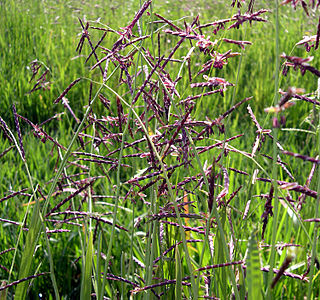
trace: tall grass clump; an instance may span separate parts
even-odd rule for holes
[[[77,39],[71,48],[68,34],[54,45],[77,53],[70,54],[78,64],[63,70],[63,76],[56,76],[55,65],[64,66],[64,53],[57,59],[50,58],[53,53],[47,49],[47,57],[29,59],[29,79],[23,81],[28,88],[26,95],[17,89],[15,101],[5,98],[7,108],[0,116],[1,199],[1,250],[0,254],[1,298],[80,299],[265,299],[317,298],[319,294],[319,250],[318,237],[320,180],[319,167],[319,76],[316,57],[320,35],[320,20],[317,16],[319,4],[312,1],[257,2],[253,1],[217,1],[216,8],[228,6],[228,14],[208,20],[212,7],[199,2],[203,15],[173,16],[157,3],[148,0],[140,4],[133,16],[123,14],[123,24],[114,23],[102,14],[102,4],[97,4],[91,19],[78,13],[68,14],[56,3],[66,23]],[[307,36],[286,25],[306,18],[312,32]],[[29,111],[37,103],[27,104],[34,97],[46,97],[36,112]],[[9,1],[11,6],[1,6],[1,12],[20,9],[17,4]],[[296,33],[293,39],[283,35],[283,30]],[[8,51],[3,56],[8,62],[13,59]],[[181,2],[180,11],[191,4]],[[263,40],[262,33],[272,38],[267,42]],[[31,22],[28,13],[22,20]],[[50,49],[53,45],[51,39],[46,46]],[[25,100],[18,104],[18,96]]]

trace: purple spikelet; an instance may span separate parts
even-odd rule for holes
[[[18,134],[20,149],[23,160],[25,160],[25,153],[23,145],[22,137],[19,123],[17,116],[16,108],[14,104],[13,103],[12,107],[14,115],[14,119],[16,128]]]

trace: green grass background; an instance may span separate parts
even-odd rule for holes
[[[127,25],[140,6],[140,1],[93,1],[89,3],[76,1],[0,1],[1,24],[0,29],[0,72],[1,91],[0,96],[0,115],[14,132],[14,124],[11,106],[16,103],[18,113],[28,118],[36,125],[57,113],[66,112],[61,121],[52,121],[44,128],[64,145],[68,145],[75,130],[76,125],[70,114],[61,104],[53,106],[53,101],[77,77],[98,78],[98,74],[89,70],[93,60],[84,66],[85,56],[90,53],[88,46],[84,45],[83,56],[79,57],[75,51],[81,32],[78,17],[94,21],[101,17],[101,22],[116,30]],[[205,98],[197,103],[195,119],[203,119],[207,116],[212,120],[232,106],[233,93],[237,102],[246,97],[253,96],[250,104],[261,125],[271,128],[271,117],[262,110],[274,104],[275,56],[275,11],[273,1],[256,1],[255,9],[266,8],[271,11],[266,15],[268,23],[247,24],[238,30],[224,31],[225,37],[253,42],[242,54],[238,85],[227,91],[224,97]],[[112,265],[109,272],[131,279],[135,272],[151,283],[148,271],[138,268],[131,260],[132,255],[148,266],[148,257],[144,252],[150,242],[145,232],[149,229],[156,237],[159,233],[159,224],[148,225],[143,218],[153,210],[137,200],[137,205],[120,201],[118,223],[128,229],[129,233],[117,232],[112,249]],[[51,237],[52,253],[59,292],[63,296],[70,299],[79,296],[82,276],[81,265],[74,260],[85,253],[86,236],[80,230]],[[243,178],[230,172],[230,191],[235,190],[240,184],[245,185],[232,203],[233,226],[238,240],[235,260],[244,259],[252,226],[261,223],[260,218],[264,209],[264,202],[251,196],[270,191],[264,184],[251,185],[251,178]],[[198,13],[202,23],[229,17],[237,11],[229,6],[231,1],[173,1],[154,1],[152,10],[182,26],[183,19],[189,24]],[[312,50],[308,55],[303,49],[296,48],[295,44],[306,34],[316,34],[317,18],[307,18],[301,7],[295,11],[290,7],[280,7],[279,50],[289,55],[301,56],[314,55],[313,66],[320,67],[317,51]],[[29,127],[21,121],[26,156],[33,181],[41,186],[54,177],[56,157],[50,155],[51,143],[41,144],[34,138]],[[280,206],[277,231],[277,241],[292,242],[305,246],[297,255],[294,271],[302,274],[306,268],[306,254],[311,252],[311,246],[300,225],[289,217],[284,206]],[[7,195],[9,190],[19,190],[30,185],[17,150],[13,150],[0,160],[0,195]],[[250,153],[256,131],[244,105],[228,118],[226,139],[242,132],[246,137],[232,142],[232,146]],[[316,134],[279,130],[278,140],[288,150],[315,157],[319,153],[316,144]],[[287,120],[286,127],[303,129],[316,132],[316,127],[311,124],[313,106],[298,100],[296,105],[283,113]],[[28,95],[33,86],[29,62],[38,59],[50,69],[50,90],[41,90]],[[290,86],[303,87],[309,94],[317,89],[317,78],[308,72],[302,77],[300,72],[290,71],[287,77],[280,77],[280,86],[284,91]],[[298,299],[307,294],[307,285],[286,277],[273,292],[273,298],[291,299],[294,295]],[[26,208],[21,205],[29,200],[27,196],[13,198],[0,204],[0,217],[22,222]],[[86,110],[82,107],[88,103],[88,85],[85,81],[79,83],[67,96],[76,115],[80,118]],[[296,181],[303,185],[310,171],[311,164],[286,157],[282,158],[296,177]],[[0,251],[15,246],[18,236],[18,228],[7,223],[0,227]],[[183,256],[183,248],[179,247],[156,276],[172,279],[182,267],[173,258]],[[252,174],[256,166],[251,160],[237,153],[230,153],[225,163],[230,167],[238,168]],[[240,58],[233,58],[223,70],[213,71],[212,76],[224,77],[230,82],[236,82]],[[53,293],[50,280],[48,276],[35,280],[29,294],[30,299],[40,291],[47,297]],[[40,265],[41,271],[49,271],[45,242],[42,236],[34,258],[33,269]],[[115,195],[116,171],[110,173],[111,183],[99,179],[93,188],[102,194]],[[131,288],[119,282],[107,283],[107,295],[112,298],[118,295],[125,299]],[[308,197],[302,215],[302,219],[314,217],[315,212],[315,200]],[[143,167],[136,159],[133,169],[121,172],[120,182],[128,180]],[[96,212],[112,212],[113,201],[103,201],[94,207]],[[162,53],[168,53],[178,39],[162,34],[167,42],[162,44]],[[111,228],[105,227],[102,233],[101,242],[104,253],[108,245]],[[23,251],[24,237],[19,246],[14,268],[15,278]],[[272,162],[259,156],[256,160],[265,168],[271,177]],[[0,263],[9,267],[13,258],[13,252],[0,257]],[[186,80],[180,82],[185,97],[194,92]],[[193,245],[197,251],[190,250],[194,264],[198,262],[202,247]],[[181,238],[173,228],[168,234],[168,245]],[[243,221],[241,215],[248,199],[251,199],[249,217]],[[108,33],[103,45],[109,48],[117,38],[114,34]],[[280,267],[287,253],[283,251],[278,253],[276,268]],[[204,63],[197,57],[192,57],[193,71],[199,70],[199,64]],[[202,164],[220,153],[215,149],[209,155],[201,157]],[[174,56],[178,58],[188,53],[188,42]],[[224,45],[218,50],[225,51],[230,50],[242,52],[234,45]],[[0,153],[9,146],[0,132]],[[272,140],[263,147],[263,153],[272,155]],[[109,84],[121,94],[125,90],[114,80]],[[207,248],[202,265],[213,264]],[[261,250],[261,259],[265,266],[268,262],[269,252]],[[142,227],[139,231],[132,226],[138,217],[142,217]],[[271,243],[272,228],[270,223],[266,232],[266,243]],[[192,200],[205,199],[205,193],[199,189]],[[194,170],[188,170],[172,179],[177,180],[190,175]],[[313,237],[314,224],[305,224],[309,236]],[[94,109],[101,114],[105,113],[101,103],[96,102]],[[165,292],[171,300],[176,292],[173,287]],[[150,17],[143,16],[143,26],[150,27]],[[98,175],[102,172],[93,165],[89,174]],[[223,226],[228,236],[232,233],[226,220]],[[100,34],[92,32],[92,41],[98,41]],[[279,180],[289,180],[286,175],[279,171]],[[319,285],[314,284],[314,296],[319,294]],[[7,279],[7,272],[0,270],[1,279]],[[178,73],[177,65],[171,64],[172,72]],[[232,293],[229,285],[227,291],[219,291],[223,295]],[[317,190],[315,178],[309,188]],[[110,98],[115,97],[105,89],[104,94]],[[187,266],[183,263],[181,272],[187,272]],[[122,191],[122,197],[129,187],[125,186]],[[226,217],[227,212],[221,211],[222,219]],[[213,140],[208,139],[205,144],[212,144]],[[116,111],[115,100],[111,108]],[[218,274],[225,281],[225,274]],[[184,287],[184,292],[187,296],[189,291]],[[70,173],[79,171],[71,168]],[[154,31],[161,26],[154,25]],[[224,136],[214,136],[223,140]],[[200,169],[195,165],[195,173]],[[203,238],[195,234],[193,238]],[[156,248],[156,253],[164,249]],[[211,32],[205,33],[214,38]],[[220,259],[215,257],[214,264]]]

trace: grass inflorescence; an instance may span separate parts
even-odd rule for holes
[[[198,7],[208,14],[178,17],[172,16],[152,1],[148,0],[141,4],[131,16],[127,9],[121,22],[104,21],[100,3],[90,12],[91,20],[71,5],[72,14],[68,15],[58,3],[54,8],[69,26],[60,31],[63,39],[40,44],[47,55],[36,59],[29,54],[21,54],[9,44],[1,56],[6,64],[14,58],[28,68],[28,76],[15,79],[19,86],[12,101],[9,80],[4,92],[0,121],[0,159],[3,164],[0,200],[1,209],[0,296],[9,298],[123,299],[130,297],[137,299],[243,299],[314,298],[319,295],[319,252],[318,237],[320,178],[318,167],[320,163],[318,62],[316,58],[320,34],[317,3],[301,1],[266,2],[262,1],[216,1],[217,11],[228,4],[228,15],[207,18],[212,8],[203,3]],[[8,6],[1,5],[1,14],[7,12],[6,22],[11,24],[10,11],[22,9],[10,0]],[[303,18],[307,18],[310,34],[305,37],[298,27]],[[47,12],[44,26],[53,34],[51,15]],[[27,25],[33,17],[31,6],[26,16],[18,15]],[[13,27],[17,35],[8,31],[5,36],[17,38],[20,29]],[[39,37],[26,31],[27,40],[19,41],[28,45],[28,37]],[[39,9],[50,10],[46,2],[41,2]],[[56,68],[62,70],[64,59],[67,66],[58,77]],[[78,34],[72,32],[77,40],[66,32],[78,28]],[[66,57],[66,53],[72,54],[72,62]],[[290,38],[281,34],[286,29]],[[191,4],[182,3],[181,9]],[[60,28],[56,17],[55,28]]]

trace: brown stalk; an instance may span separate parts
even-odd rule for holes
[[[320,165],[320,159],[318,159],[304,155],[298,154],[299,153],[295,153],[288,151],[282,151],[283,154],[295,157],[301,159],[305,161],[308,161],[318,165],[319,163]]]
[[[119,32],[117,33],[121,36],[120,37],[114,44],[112,48],[112,52],[118,51],[121,47],[126,38],[129,39],[133,36],[132,30],[133,28],[136,24],[139,26],[138,22],[139,20],[152,2],[153,1],[149,0],[145,2],[144,2],[139,11],[138,11],[130,24],[123,28],[120,28],[124,30],[123,32]]]
[[[252,97],[248,97],[237,103],[233,106],[227,111],[212,122],[208,127],[203,129],[198,135],[197,138],[201,137],[201,136],[207,132],[208,128],[212,128],[214,125],[218,125],[221,121],[238,107],[242,104],[252,99]]]
[[[176,243],[170,247],[164,252],[163,252],[161,256],[157,258],[153,261],[153,264],[156,264],[160,259],[166,255],[171,251],[177,246],[181,244],[183,242],[181,241],[180,241]],[[203,240],[186,240],[187,243],[199,242],[203,242]],[[171,223],[173,222],[163,221],[161,221],[161,223],[164,223],[172,225]],[[179,226],[179,224],[174,223],[174,224]],[[185,229],[185,226],[184,227]]]
[[[164,69],[167,64],[170,60],[174,54],[183,42],[185,39],[186,38],[181,38],[176,45],[172,50],[161,67],[161,70],[164,71]]]
[[[8,152],[14,148],[14,145],[11,146],[6,149],[1,153],[0,154],[0,158],[7,154]]]
[[[254,97],[248,97],[246,98],[232,106],[232,107],[218,118],[217,117],[217,122],[219,123],[232,112],[241,105],[246,102],[252,99]]]
[[[213,206],[214,197],[215,185],[215,166],[216,160],[215,162],[215,157],[213,157],[213,164],[211,165],[211,169],[209,179],[208,177],[209,187],[208,204],[209,212],[211,213]]]
[[[199,26],[195,29],[200,29],[213,26],[218,26],[219,28],[223,28],[223,26],[227,23],[232,21],[232,18],[228,19],[224,19],[220,20],[205,24]]]
[[[32,127],[33,127],[34,131],[34,135],[42,140],[42,142],[45,142],[46,139],[48,139],[53,142],[56,146],[64,150],[66,150],[67,149],[56,141],[41,128],[38,126],[32,123],[31,121],[24,117],[18,114],[16,114],[16,116],[22,119]]]
[[[69,201],[77,195],[79,194],[93,184],[94,180],[93,180],[89,182],[75,192],[70,195],[59,203],[46,214],[45,217],[48,217],[50,215],[64,204]]]
[[[121,104],[121,102],[119,98],[120,97],[116,97],[117,107],[118,118],[119,126],[120,133],[122,133],[123,132],[122,127],[122,123],[124,119],[123,114],[123,108]]]
[[[87,21],[85,28],[80,18],[78,18],[79,21],[83,30],[82,34],[76,49],[76,52],[79,52],[80,55],[81,53],[84,42],[85,38],[85,35],[88,35],[88,32],[87,31],[89,27],[89,23]]]
[[[96,53],[90,38],[88,31],[89,25],[88,21],[85,28],[80,18],[78,18],[79,21],[83,30],[83,33],[81,38],[84,40],[84,38],[86,38],[94,55],[97,62],[99,61],[98,57]],[[104,71],[101,66],[100,64],[99,66],[100,70],[102,75],[103,75]],[[83,40],[82,43],[83,45]],[[81,47],[82,49],[82,44]]]
[[[10,248],[5,250],[4,250],[0,252],[0,256],[8,252],[15,250],[17,248]]]
[[[146,141],[146,139],[144,136],[143,138],[136,140],[133,142],[129,144],[125,145],[124,145],[123,149],[129,148],[134,146],[142,142]],[[120,151],[121,149],[122,148],[117,148],[119,149],[115,149],[114,151],[108,153],[106,156],[111,156],[111,155],[116,153]]]
[[[98,61],[92,66],[90,70],[94,70],[98,65],[101,69],[102,68],[101,65],[101,63],[113,57],[114,53],[113,52],[109,54]],[[103,74],[104,76],[104,71]]]
[[[142,85],[140,89],[136,95],[132,102],[132,105],[135,104],[135,103],[138,99],[142,92],[145,88],[147,84],[151,78],[153,74],[157,69],[160,65],[160,64],[162,61],[163,57],[162,56],[153,68],[149,74],[147,78]]]
[[[17,226],[21,226],[21,223],[6,219],[0,218],[0,222],[9,223]],[[26,231],[30,230],[28,228],[24,227],[23,226],[22,230]]]
[[[249,21],[251,25],[252,21],[265,22],[267,22],[267,20],[260,17],[258,16],[264,13],[268,12],[268,10],[264,9],[260,9],[260,10],[254,13],[250,14],[240,15],[240,13],[232,17],[233,20],[235,20],[237,21],[226,29],[228,30],[234,28],[239,29],[240,25],[241,25],[245,22]]]
[[[157,287],[159,287],[172,284],[176,284],[176,280],[175,279],[173,280],[167,280],[163,282],[158,283],[143,287],[139,288],[137,288],[131,291],[134,294],[151,289]],[[189,286],[192,284],[184,281],[183,282],[182,280],[181,284],[185,286]]]
[[[286,62],[285,64],[286,66],[290,66],[294,68],[294,69],[298,68],[301,70],[301,74],[304,75],[307,70],[312,73],[318,77],[320,77],[320,71],[313,67],[307,63],[313,59],[310,57],[304,59],[304,58],[293,56],[288,56],[284,54],[280,56],[290,62]]]
[[[262,129],[253,112],[250,105],[248,105],[247,108],[250,116],[252,120],[256,126],[258,130],[258,132],[262,132]]]
[[[134,183],[140,181],[157,176],[163,173],[162,169],[161,171],[156,171],[158,172],[151,173],[147,175],[131,179],[125,183],[129,184]],[[176,165],[171,166],[166,168],[165,171],[170,171],[187,164],[191,161],[187,161]]]
[[[19,142],[21,154],[22,154],[22,159],[25,160],[25,152],[24,150],[22,136],[20,128],[19,121],[17,117],[17,114],[15,105],[13,104],[12,106],[14,117],[15,124],[18,135]]]
[[[320,105],[320,102],[316,100],[312,99],[302,95],[294,94],[293,97],[294,98],[308,102],[309,102],[316,105]]]
[[[213,265],[210,265],[196,269],[194,272],[202,271],[218,268],[231,266],[238,265],[242,265],[243,263],[243,261],[233,261],[235,262],[230,262]]]
[[[120,49],[122,49],[139,41],[141,41],[145,39],[150,38],[150,35],[145,35],[147,36],[142,36],[130,41],[123,45],[122,44],[122,48]]]
[[[265,209],[261,217],[263,224],[261,237],[263,241],[264,237],[264,235],[266,227],[268,222],[269,216],[273,216],[273,212],[272,210],[273,206],[272,205],[272,200],[274,191],[274,187],[272,184],[270,190],[268,197],[267,197],[265,205]]]
[[[86,158],[82,158],[79,160],[84,161],[92,162],[100,164],[105,164],[118,165],[118,162],[110,161],[99,159],[92,159]],[[131,168],[131,166],[130,165],[122,164],[120,165],[123,167],[127,167]]]
[[[315,46],[315,50],[317,50],[319,46],[320,34],[320,16],[319,19],[317,29],[316,41]]]
[[[174,24],[169,20],[163,17],[157,13],[154,13],[154,15],[158,17],[158,18],[162,20],[170,26],[176,30],[180,32],[184,31],[183,30]],[[160,54],[159,55],[160,57]]]
[[[222,171],[224,180],[223,186],[223,190],[218,194],[217,199],[218,200],[225,197],[229,192],[229,178],[228,174],[227,169],[222,166],[221,167]]]
[[[231,171],[236,172],[236,173],[248,176],[250,175],[248,173],[231,167],[227,168]]]
[[[177,136],[180,130],[183,128],[184,124],[188,118],[194,107],[195,106],[191,106],[191,108],[187,111],[185,115],[177,127],[176,131],[175,131],[167,145],[162,156],[162,161],[165,158],[167,153],[174,141],[174,140]]]
[[[162,213],[154,214],[150,217],[149,221],[160,220],[164,218],[177,218],[177,217],[176,213],[164,212]],[[189,213],[189,214],[184,213],[180,213],[180,217],[183,218],[198,219],[202,219],[203,217],[198,214]]]
[[[304,222],[320,222],[320,218],[312,218],[310,219],[305,219]]]
[[[50,273],[48,272],[42,272],[44,273],[35,274],[37,275],[32,275],[22,279],[15,281],[14,281],[9,284],[2,286],[0,286],[0,291],[4,290],[21,283],[25,281],[26,281],[36,278],[40,276],[47,275]]]
[[[223,37],[223,41],[229,43],[235,44],[239,46],[243,49],[246,48],[243,46],[248,45],[252,45],[252,42],[248,41],[235,40],[224,38]]]
[[[186,226],[182,226],[183,228],[186,232],[189,231],[194,232],[196,233],[205,235],[205,231],[203,226],[195,227]],[[169,221],[163,220],[161,220],[161,224],[166,224],[177,227],[179,227],[181,226],[177,223]],[[167,252],[166,250],[164,254],[168,253]],[[188,219],[189,218],[186,218],[186,222]],[[201,241],[202,243],[202,240],[198,240]]]
[[[67,94],[74,85],[79,82],[82,78],[78,78],[74,80],[62,93],[53,103],[56,104],[60,102],[60,99],[61,101],[63,97],[67,95]]]
[[[289,256],[287,257],[286,257],[280,268],[278,272],[274,278],[271,284],[271,288],[273,289],[284,273],[287,268],[288,268],[293,259],[293,257]]]
[[[228,206],[231,201],[237,194],[243,186],[241,185],[242,186],[238,187],[236,191],[234,191],[226,202],[226,206]]]
[[[95,52],[101,43],[104,39],[107,33],[108,32],[104,32],[100,39],[99,40],[94,48],[93,50],[92,48],[92,50],[87,58],[86,57],[85,63],[87,63],[90,58]]]
[[[72,116],[79,125],[80,121],[75,115],[69,104],[69,102],[67,98],[65,97],[62,98],[62,103],[64,106],[64,107],[68,109]]]
[[[11,193],[11,194],[0,199],[0,203],[9,199],[18,195],[19,195],[28,190],[28,188],[24,188],[26,189],[23,189],[19,191]]]
[[[252,14],[253,13],[253,9],[255,0],[250,0],[248,7],[247,13]]]
[[[170,35],[178,36],[184,39],[198,40],[199,39],[198,35],[190,34],[186,33],[188,32],[180,31],[174,31],[167,29],[166,28],[163,32],[167,34],[172,34]]]
[[[40,127],[54,119],[58,119],[59,122],[61,120],[61,116],[65,114],[64,112],[60,112],[62,113],[58,113],[46,120],[42,122],[38,125]]]
[[[198,152],[198,156],[199,155],[213,148],[217,147],[222,146],[226,143],[235,139],[243,136],[245,134],[240,134],[225,140],[225,142],[219,142],[215,144],[205,147],[201,150]]]
[[[10,131],[5,121],[0,117],[0,128],[1,128],[3,132],[5,137],[9,140],[10,143],[14,143],[9,133]]]
[[[314,174],[316,167],[317,164],[314,163],[312,167],[308,177],[304,186],[304,187],[309,188],[310,184]],[[303,194],[299,196],[298,200],[297,209],[301,210],[302,206],[303,202],[304,203],[306,196],[307,195]],[[315,158],[318,159],[318,156]]]
[[[313,198],[317,199],[317,192],[308,188],[297,184],[297,185],[292,186],[290,189],[291,190],[304,194]],[[263,178],[257,178],[257,180],[265,182],[270,182],[271,184],[272,180],[271,179]],[[281,185],[292,184],[289,182],[281,181],[277,181],[277,183],[281,188]]]
[[[283,272],[282,275],[292,278],[301,280],[307,282],[309,281],[308,278],[306,278],[300,275],[288,272]],[[262,266],[261,271],[265,272],[269,272],[269,268],[267,267],[263,267]],[[273,271],[273,273],[278,274],[280,271],[279,270],[274,268]],[[241,266],[243,267],[241,268],[246,269],[246,266],[244,265]]]

